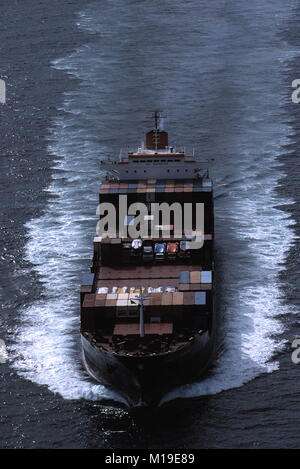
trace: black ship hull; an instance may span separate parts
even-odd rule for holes
[[[194,382],[201,377],[211,364],[214,358],[215,342],[215,331],[206,331],[177,351],[158,356],[138,357],[119,356],[103,350],[98,347],[81,335],[82,340],[83,358],[84,364],[89,374],[100,383],[106,385],[123,396],[129,406],[154,406],[158,405],[163,396],[170,391],[182,385]]]

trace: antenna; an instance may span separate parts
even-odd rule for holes
[[[163,116],[161,111],[154,111],[153,115],[151,116],[154,118],[155,122],[154,136],[154,140],[155,150],[158,150],[159,134],[162,121],[162,119],[166,116]]]
[[[152,117],[155,121],[155,130],[158,131],[159,131],[161,127],[162,121],[166,116],[162,115],[162,112],[157,110],[153,112]]]
[[[159,130],[160,117],[160,113],[159,111],[155,111],[154,115],[155,121],[155,130]]]

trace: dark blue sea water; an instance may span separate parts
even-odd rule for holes
[[[7,84],[7,105],[0,105],[1,172],[0,279],[1,308],[0,336],[7,344],[8,360],[0,365],[1,381],[0,448],[233,448],[299,447],[298,367],[291,360],[291,342],[300,332],[298,315],[299,297],[299,107],[291,101],[291,81],[297,78],[300,50],[300,11],[297,1],[169,1],[160,2],[105,0],[99,2],[28,0],[26,4],[4,0],[1,31],[0,76]],[[163,109],[167,116],[166,127],[174,143],[182,145],[205,158],[214,158],[211,173],[215,185],[217,304],[219,320],[219,359],[207,377],[200,382],[178,389],[166,396],[155,412],[133,413],[124,407],[118,396],[89,378],[82,367],[80,355],[78,291],[82,275],[88,270],[97,218],[95,213],[100,176],[99,160],[119,154],[120,149],[137,146],[151,125],[150,114],[154,109]]]

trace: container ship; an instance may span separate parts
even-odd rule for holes
[[[215,316],[213,304],[213,244],[214,234],[213,189],[208,170],[209,162],[201,160],[169,145],[167,132],[162,129],[160,113],[156,112],[154,129],[146,134],[146,140],[137,150],[115,160],[107,160],[100,162],[103,173],[99,194],[97,235],[94,239],[94,253],[90,273],[85,275],[80,291],[81,305],[81,333],[83,360],[88,373],[99,382],[113,389],[125,398],[129,406],[157,405],[165,394],[175,388],[198,380],[213,362],[215,347]]]

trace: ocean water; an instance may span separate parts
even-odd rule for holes
[[[2,338],[7,339],[8,361],[3,368],[5,385],[1,391],[7,401],[3,418],[7,429],[2,441],[2,447],[174,447],[278,447],[297,447],[298,440],[291,417],[298,411],[296,395],[297,367],[290,360],[292,338],[298,334],[298,219],[297,106],[291,102],[291,81],[296,78],[300,49],[296,31],[300,17],[297,2],[219,1],[203,2],[127,2],[106,0],[101,2],[76,2],[64,6],[65,18],[59,19],[54,7],[43,3],[27,21],[33,23],[33,32],[25,37],[27,64],[22,75],[21,49],[13,59],[7,52],[5,72],[11,91],[8,112],[1,110],[6,130],[18,119],[14,129],[4,135],[3,188],[9,185],[14,198],[6,196],[3,213],[8,220],[2,231],[4,242],[2,279],[3,307]],[[151,110],[162,109],[167,116],[165,126],[174,144],[196,149],[197,154],[214,160],[211,169],[215,190],[217,312],[219,319],[219,357],[207,377],[199,382],[177,389],[164,397],[154,416],[131,414],[117,394],[92,381],[83,370],[80,356],[78,291],[82,275],[88,271],[96,222],[97,192],[101,175],[98,161],[138,145],[151,124]],[[26,77],[40,87],[28,86],[29,107],[24,106],[20,87]],[[40,69],[36,66],[33,45],[35,37],[40,38],[42,62]],[[28,408],[33,405],[42,431],[36,433],[29,424],[33,420]],[[22,406],[12,412],[15,401],[11,391],[20,385]],[[15,46],[8,30],[2,33],[8,50]],[[23,30],[9,10],[13,27]],[[60,420],[61,435],[55,432]]]

